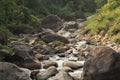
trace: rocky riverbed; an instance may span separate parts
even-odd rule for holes
[[[0,64],[0,75],[0,80],[111,80],[115,80],[114,78],[117,77],[117,79],[116,80],[120,80],[119,76],[120,68],[119,70],[120,64],[119,53],[120,49],[119,47],[120,45],[118,45],[114,43],[109,39],[105,36],[100,35],[88,36],[86,31],[82,29],[85,23],[85,21],[81,19],[79,19],[75,21],[68,21],[68,22],[60,20],[61,19],[56,16],[51,15],[45,18],[42,23],[40,29],[40,33],[34,34],[20,34],[19,38],[17,39],[10,39],[8,45],[9,46],[13,48],[10,52],[4,49],[0,49],[0,57],[2,58]],[[108,73],[110,76],[112,73],[110,74],[107,72],[112,72],[116,75],[114,76],[113,76],[109,79]],[[1,39],[2,44],[4,41],[5,43],[5,39],[3,42],[2,41]],[[105,73],[106,77],[103,75]],[[55,26],[54,28],[51,26]],[[85,61],[85,66],[84,64]]]

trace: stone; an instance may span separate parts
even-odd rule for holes
[[[69,40],[67,38],[60,36],[56,34],[46,34],[48,35],[44,35],[40,38],[47,43],[53,42],[54,41],[58,41],[62,42],[66,44],[67,43],[69,43]]]
[[[37,78],[37,74],[41,71],[37,70],[33,70],[32,72],[31,70],[31,75],[30,76],[33,80]]]
[[[68,49],[64,46],[57,46],[56,48],[55,46],[56,52],[56,53],[63,53]],[[62,55],[63,55],[64,54],[62,54]],[[60,56],[60,55],[59,54],[59,56]]]
[[[64,30],[69,31],[71,29],[76,29],[74,30],[78,29],[77,23],[74,21],[68,21],[70,22],[66,22],[62,25],[64,25]]]
[[[41,50],[41,54],[46,55],[52,55],[56,53],[56,51],[53,47],[46,45],[48,46],[46,46]]]
[[[61,71],[57,74],[55,74],[57,75],[53,77],[48,79],[49,80],[74,80],[68,73],[64,71]]]
[[[74,70],[69,67],[63,67],[59,70],[61,71],[70,72],[74,72],[72,71]]]
[[[43,28],[48,29],[52,29],[50,30],[56,31],[60,30],[63,26],[62,27],[63,23],[62,20],[56,15],[49,15],[45,17],[44,17],[41,22],[39,29],[40,32],[42,29]]]
[[[23,25],[19,24],[21,25],[16,25],[8,27],[10,31],[11,32],[15,35],[24,34],[29,34],[34,32],[33,28],[30,28],[30,26],[26,25],[21,24]]]
[[[63,64],[63,66],[69,67],[73,69],[76,69],[84,67],[83,66],[83,65],[74,61],[64,61]]]
[[[36,69],[40,69],[41,67],[41,63],[37,60],[36,60],[31,56],[29,54],[29,49],[24,46],[17,46],[19,47],[15,47],[13,50],[13,52],[11,56],[5,61],[10,62],[11,62],[21,67],[31,69],[31,70]]]
[[[39,60],[39,61],[48,60],[49,58],[49,56],[40,54],[38,53],[39,54],[35,54],[35,58]]]
[[[58,73],[57,69],[55,68],[57,67],[52,66],[48,68],[45,72],[41,72],[37,74],[37,80],[46,80],[51,77]]]
[[[24,70],[19,68],[19,67],[14,64],[5,62],[0,62],[0,80],[31,80],[30,76],[30,72],[29,74],[30,70],[28,73],[28,71],[24,71]]]
[[[47,61],[49,60],[45,61],[41,64],[43,64],[43,68],[47,69],[48,68],[51,66],[58,67],[58,64],[57,63],[53,61]]]
[[[83,71],[83,75],[82,80],[120,80],[120,76],[119,78],[120,74],[119,75],[120,71],[120,54],[115,51],[112,49],[108,47],[101,47],[97,48],[94,50],[90,52],[85,62]]]

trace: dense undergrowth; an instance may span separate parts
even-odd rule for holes
[[[98,34],[102,31],[109,37],[115,36],[116,37],[115,41],[118,43],[120,43],[120,0],[108,0],[107,4],[105,4],[102,8],[97,11],[96,15],[90,19],[88,21],[86,25],[85,24],[85,29],[86,29],[90,30],[90,34]]]

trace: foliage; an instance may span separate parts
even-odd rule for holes
[[[38,43],[41,45],[47,44],[42,40],[39,40]]]
[[[0,28],[0,32],[1,32],[5,33],[8,37],[11,36],[11,37],[15,37],[17,36],[13,35],[13,32],[12,34],[6,26],[2,26],[1,24]]]
[[[64,43],[60,41],[52,41],[54,42],[50,42],[55,46],[65,45],[64,44]]]
[[[4,49],[9,51],[9,53],[11,53],[13,49],[12,46],[6,45],[0,45],[0,49]]]
[[[74,18],[75,16],[75,12],[80,10],[86,13],[87,16],[92,15],[90,14],[95,12],[97,7],[95,6],[97,6],[101,7],[105,2],[106,0],[105,1],[103,0],[102,1],[96,0],[0,0],[0,24],[0,29],[2,29],[3,28],[3,31],[5,31],[7,33],[13,34],[7,29],[8,27],[8,25],[19,25],[23,24],[31,26],[36,26],[40,24],[41,20],[41,18],[49,14],[54,14],[65,13]],[[1,27],[2,26],[4,26],[4,29],[3,27]]]
[[[102,30],[104,30],[108,36],[117,36],[120,31],[120,0],[108,0],[108,3],[104,5],[101,9],[99,9],[97,14],[93,17],[90,19],[88,21],[85,27],[87,29],[89,29],[91,34],[96,34],[100,32]],[[118,40],[117,41],[118,43]]]
[[[119,33],[116,38],[115,41],[115,43],[120,44],[120,33]]]

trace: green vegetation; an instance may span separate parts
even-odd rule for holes
[[[96,15],[94,15],[94,17],[88,20],[87,25],[86,23],[85,29],[86,29],[90,30],[90,34],[97,34],[101,32],[102,31],[103,31],[109,36],[107,37],[116,36],[116,42],[119,43],[120,43],[120,35],[119,37],[120,33],[120,0],[108,0],[107,3],[108,4],[105,4],[102,8],[98,10]]]
[[[54,42],[50,42],[55,46],[65,45],[64,44],[64,43],[60,41],[52,41]]]
[[[41,45],[45,45],[46,44],[43,40],[39,40],[38,43]]]
[[[9,51],[9,53],[12,52],[13,48],[13,47],[6,45],[0,45],[0,49],[4,49]]]
[[[60,14],[64,13],[70,16],[74,17],[76,11],[80,11],[84,12],[86,16],[88,16],[92,14],[93,13],[95,13],[96,9],[96,8],[100,8],[102,5],[106,3],[106,0],[100,0],[102,1],[96,0],[0,0],[0,32],[4,32],[9,36],[13,36],[13,34],[12,34],[10,29],[9,31],[9,26],[16,27],[14,26],[23,25],[27,25],[35,29],[36,26],[40,24],[42,17],[43,17],[50,14]],[[36,30],[33,31],[36,32]]]

